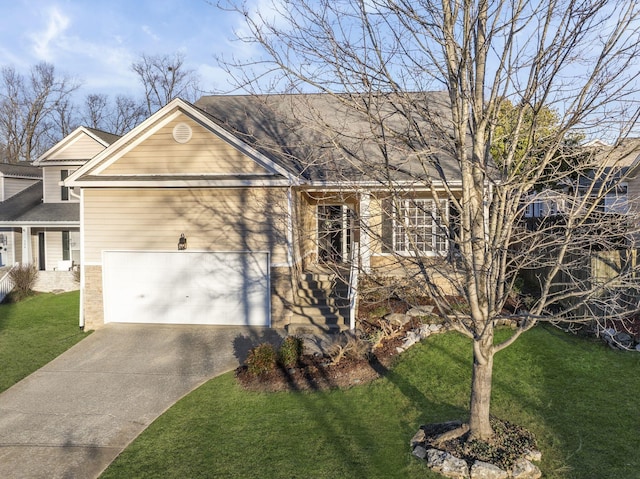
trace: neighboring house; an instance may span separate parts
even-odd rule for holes
[[[31,165],[0,163],[0,211],[7,201],[31,187],[37,188],[41,183],[42,173],[40,169]],[[16,244],[20,246],[20,235],[16,236],[15,231],[11,228],[7,228],[0,226],[0,266],[12,265],[21,260],[20,251],[16,252]]]
[[[69,188],[62,185],[62,181],[70,174],[119,137],[90,128],[79,127],[36,160],[30,170],[37,179],[31,181],[30,185],[0,203],[0,228],[4,230],[9,238],[7,253],[7,262],[29,264],[34,264],[40,271],[68,270],[80,261],[80,199]]]
[[[371,131],[366,118],[347,111],[336,100],[324,95],[277,96],[206,96],[193,105],[177,98],[101,152],[64,180],[65,187],[73,187],[80,197],[81,326],[92,330],[110,322],[250,325],[305,330],[305,326],[328,330],[348,327],[344,306],[328,290],[335,286],[317,268],[328,263],[347,264],[350,255],[356,253],[365,272],[386,271],[397,262],[398,254],[413,255],[410,241],[424,256],[446,257],[450,247],[449,235],[440,216],[448,211],[448,197],[435,171],[428,181],[415,182],[425,165],[405,156],[390,159],[395,184],[406,189],[393,203],[383,172],[367,171],[366,175],[341,152],[336,151],[335,143],[309,120],[310,110],[341,126],[346,138],[353,133],[355,145],[376,160],[381,150],[354,133]],[[453,180],[460,177],[453,160],[447,159],[434,136],[432,151],[422,153],[441,156],[440,168]],[[434,92],[427,97],[431,108],[448,97]],[[432,191],[441,191],[441,208],[436,210]],[[401,210],[405,223],[394,220],[391,211]]]
[[[571,211],[572,205],[579,204],[582,197],[589,196],[599,198],[598,210],[602,213],[624,215],[637,212],[632,207],[640,195],[640,138],[628,138],[623,140],[615,147],[600,140],[594,140],[583,145],[584,151],[593,154],[593,169],[587,173],[572,181],[567,180],[565,185],[532,193],[526,198],[527,203],[525,213],[525,218],[541,218],[565,215]]]

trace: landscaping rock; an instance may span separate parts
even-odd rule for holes
[[[625,332],[618,332],[612,328],[607,328],[602,331],[602,337],[605,342],[611,347],[616,349],[620,349],[627,350],[635,348],[637,349],[637,346],[632,336]]]
[[[426,439],[426,435],[423,429],[421,428],[420,428],[413,437],[410,442],[411,447],[413,448],[418,445],[424,443]]]
[[[640,343],[638,343],[635,348],[635,350],[640,352]]]
[[[465,461],[454,456],[446,452],[435,449],[429,449],[427,452],[427,463],[428,467],[446,477],[453,479],[470,479],[468,467]]]
[[[415,344],[420,341],[420,337],[414,332],[410,330],[407,334],[401,347],[404,351]]]
[[[421,459],[425,459],[427,455],[427,450],[422,446],[417,445],[413,450],[413,455]]]
[[[543,476],[539,468],[528,460],[524,458],[520,458],[522,459],[517,460],[512,469],[511,473],[511,477],[515,479],[538,479]]]
[[[431,335],[433,331],[430,328],[431,325],[423,324],[414,330],[419,337],[421,338],[419,339],[424,339]]]
[[[615,339],[620,346],[621,347],[627,349],[633,348],[635,344],[635,343],[632,337],[628,334],[624,332],[620,332],[615,335]]]
[[[530,451],[532,450],[527,450],[525,454],[524,458],[530,461],[536,462],[540,462],[542,459],[542,454],[540,451],[536,450]]]
[[[480,461],[475,461],[471,468],[470,473],[470,479],[506,479],[510,476],[506,471],[492,464]]]
[[[427,306],[420,306],[411,308],[407,313],[407,316],[411,318],[416,317],[426,316],[431,315],[434,309],[434,306],[430,305],[425,305]]]
[[[437,449],[440,440],[447,442],[446,436],[455,432],[460,435],[459,429],[466,426],[460,421],[450,421],[450,422],[422,425],[410,441],[413,455],[422,458],[426,448],[426,455],[425,459],[428,467],[434,471],[448,478],[491,479],[537,479],[542,477],[540,469],[530,461],[541,461],[542,454],[533,445],[518,459],[510,470],[505,470],[495,464],[476,460],[470,468],[466,461],[474,461],[470,458],[462,459],[445,450]]]
[[[403,326],[408,323],[411,319],[407,314],[397,313],[392,313],[385,315],[383,319],[391,324],[399,327]]]

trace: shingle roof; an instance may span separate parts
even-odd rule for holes
[[[448,150],[450,146],[448,96],[442,91],[396,95],[330,95],[326,94],[207,96],[201,98],[194,104],[219,125],[297,175],[311,182],[362,181],[385,183],[388,179],[412,181],[443,176],[450,181],[460,177],[458,164]]]
[[[80,214],[79,203],[72,202],[56,203],[42,203],[42,181],[38,181],[33,185],[8,199],[0,203],[0,224],[15,223],[72,223],[79,222]]]
[[[42,181],[38,181],[29,187],[4,201],[0,202],[0,222],[7,221],[16,221],[26,212],[42,203]]]
[[[17,221],[24,222],[56,223],[60,222],[67,223],[79,222],[80,218],[80,204],[75,202],[67,202],[65,203],[42,203],[27,211],[17,219]]]
[[[118,140],[121,136],[114,134],[110,133],[97,129],[88,127],[84,127],[96,136],[103,140],[103,141],[109,145],[113,143]]]
[[[41,168],[33,166],[27,164],[23,165],[22,164],[6,163],[0,163],[0,171],[4,176],[19,177],[38,178],[42,178],[42,172]]]

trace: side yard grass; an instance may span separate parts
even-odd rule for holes
[[[467,339],[455,333],[433,336],[405,353],[383,379],[347,390],[322,392],[254,393],[240,390],[231,373],[215,378],[184,398],[149,427],[103,474],[102,479],[127,477],[202,478],[439,478],[410,454],[408,443],[420,424],[466,418],[471,368],[471,345]],[[640,396],[640,354],[610,350],[600,343],[571,336],[550,327],[537,327],[496,357],[493,398],[493,414],[524,426],[535,433],[544,456],[540,466],[545,478],[609,478],[636,477],[640,468],[638,400]]]
[[[56,295],[52,294],[41,294],[29,297],[17,303],[9,304],[0,304],[0,393],[46,364],[86,336],[78,327],[79,291]]]

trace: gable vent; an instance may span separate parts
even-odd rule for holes
[[[192,135],[192,130],[190,126],[185,123],[178,123],[173,129],[173,137],[176,142],[181,143],[187,143],[191,139]]]

